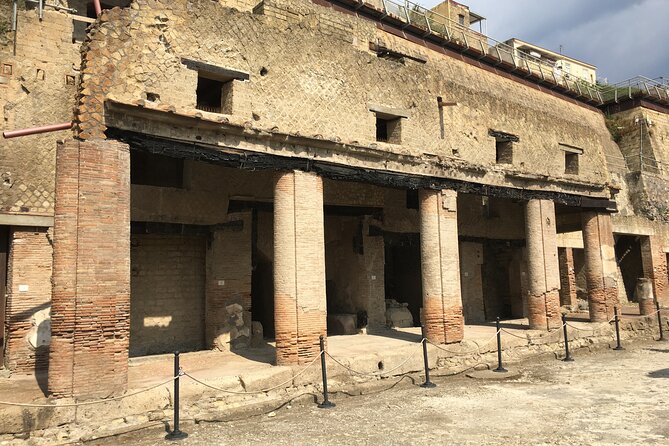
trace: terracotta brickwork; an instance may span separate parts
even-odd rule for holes
[[[528,315],[530,328],[537,329],[543,329],[556,327],[560,326],[560,308],[559,291],[560,287],[558,261],[555,209],[554,203],[548,200],[530,200],[526,205],[525,220],[527,243],[527,265],[529,294],[528,299]]]
[[[582,216],[584,248],[585,252],[585,268],[589,306],[590,320],[594,322],[601,322],[610,320],[613,316],[615,306],[619,305],[617,287],[616,272],[617,268],[612,228],[610,215],[596,212],[583,212]]]
[[[423,299],[422,321],[425,328],[425,335],[429,341],[440,343],[451,343],[461,341],[463,337],[464,321],[460,289],[459,254],[457,223],[457,192],[449,190],[440,191],[428,190],[419,191],[421,240],[421,260]]]
[[[653,286],[653,291],[655,298],[663,305],[669,305],[669,275],[667,269],[667,254],[664,250],[662,239],[656,236],[642,237],[641,249],[644,277],[651,279]]]
[[[234,350],[235,348],[249,346],[251,337],[251,315],[252,255],[251,212],[230,215],[228,222],[213,232],[207,255],[206,302],[205,320],[207,345],[222,350]]]
[[[560,275],[560,304],[572,306],[577,305],[576,273],[575,270],[573,248],[566,247],[568,248],[558,248],[558,256]]]
[[[154,354],[199,350],[204,347],[205,267],[206,240],[205,236],[186,236],[178,234],[133,234],[131,238],[132,245],[130,254],[131,259],[130,341],[129,352],[130,356],[140,356]]]
[[[48,366],[48,351],[50,339],[50,315],[52,258],[51,233],[43,228],[31,228],[13,227],[10,236],[10,253],[8,262],[6,324],[7,328],[6,363],[10,370],[20,373],[30,373],[40,370],[46,370]]]
[[[125,144],[109,141],[78,142],[70,141],[58,146],[56,186],[57,194],[55,213],[52,312],[52,336],[49,364],[48,390],[55,396],[101,396],[123,391],[127,383],[130,298],[130,202],[129,149]]]
[[[326,335],[325,253],[324,247],[323,187],[321,178],[314,174],[295,171],[279,175],[275,186],[274,207],[274,276],[276,355],[277,364],[299,364],[308,362],[319,353],[319,335]]]

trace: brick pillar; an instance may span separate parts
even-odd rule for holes
[[[560,305],[576,306],[578,304],[576,286],[576,278],[574,261],[573,248],[558,248],[558,257],[560,276]]]
[[[54,238],[52,314],[52,336],[49,359],[48,390],[56,397],[98,397],[124,391],[127,384],[130,298],[130,175],[128,146],[117,142],[99,140],[87,142],[69,141],[58,146],[56,157],[56,185]]]
[[[582,224],[585,258],[585,270],[590,316],[590,320],[594,322],[601,322],[609,320],[613,317],[614,308],[618,303],[616,272],[617,268],[611,219],[609,214],[590,211],[582,213]]]
[[[425,336],[431,341],[437,343],[451,343],[461,341],[463,337],[464,323],[460,284],[457,218],[457,192],[450,190],[421,190],[419,196],[420,200],[421,256],[422,286],[423,298],[422,321],[425,327]]]
[[[559,293],[560,285],[557,252],[557,243],[555,209],[553,201],[534,199],[528,201],[525,207],[525,220],[527,245],[528,294],[528,314],[530,329],[548,329],[560,326],[560,302]]]
[[[319,335],[326,335],[327,328],[326,311],[324,224],[322,179],[315,174],[297,171],[280,174],[275,184],[274,199],[274,287],[276,352],[277,364],[303,364],[314,358],[319,353]]]
[[[652,287],[655,298],[663,305],[669,305],[669,278],[667,270],[667,255],[665,252],[660,238],[656,236],[650,236],[646,237],[642,237],[641,244],[642,263],[644,276],[652,281]]]

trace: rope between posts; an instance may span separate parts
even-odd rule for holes
[[[361,372],[351,368],[338,360],[331,355],[327,352],[324,353],[337,364],[347,370],[358,375],[365,376],[380,376],[388,374],[400,368],[406,364],[415,354],[415,352],[413,352],[402,362],[397,366],[392,369],[388,370],[384,370],[377,372]],[[423,338],[417,345],[422,347],[422,343],[427,339]]]
[[[165,385],[175,380],[179,376],[175,376],[163,382],[128,394],[97,400],[74,403],[58,404],[39,404],[23,403],[0,401],[0,405],[5,405],[23,407],[33,407],[56,408],[60,408],[84,406],[91,405],[120,400],[134,396],[154,389]]]
[[[295,379],[303,374],[320,358],[323,353],[319,351],[319,354],[311,361],[299,372],[291,377],[291,378],[272,387],[271,388],[254,391],[234,391],[217,387],[204,382],[198,379],[186,372],[183,372],[183,374],[191,379],[195,382],[201,385],[220,392],[239,395],[258,394],[266,393],[284,386]]]
[[[558,327],[545,336],[541,336],[537,338],[533,338],[528,335],[523,336],[517,335],[503,328],[500,330],[509,335],[517,338],[527,340],[530,344],[538,340],[545,339],[556,334],[561,335],[562,333],[561,329],[563,329],[565,325],[569,325],[564,323]]]
[[[426,341],[438,349],[448,353],[455,354],[464,354],[473,352],[475,350],[462,351],[458,351],[450,350],[432,342],[428,340]],[[489,339],[485,342],[481,344],[476,344],[476,352],[480,357],[481,355],[480,349],[484,346],[488,344],[492,341],[496,339],[497,335],[500,333],[501,329],[500,329]]]
[[[655,315],[661,311],[659,310],[658,310],[646,315],[619,315],[619,317],[621,320],[623,316],[626,318],[641,319],[650,317]]]

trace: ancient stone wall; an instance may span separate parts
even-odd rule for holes
[[[252,244],[251,211],[229,215],[227,223],[214,228],[207,252],[206,307],[205,317],[207,346],[225,350],[234,350],[238,348],[250,346],[252,335],[251,317],[252,301],[251,296],[252,288]]]
[[[389,152],[404,152],[422,159],[437,158],[446,163],[484,165],[490,170],[472,175],[472,181],[488,182],[487,176],[505,177],[501,172],[514,172],[503,181],[512,186],[543,184],[552,177],[561,178],[558,188],[576,188],[585,193],[604,193],[601,187],[608,179],[601,147],[612,143],[600,113],[444,55],[422,48],[428,62],[386,60],[364,49],[380,35],[374,24],[301,0],[290,1],[291,8],[301,11],[289,20],[290,32],[286,31],[285,20],[277,21],[270,15],[244,13],[199,0],[186,6],[152,0],[137,0],[131,9],[106,11],[101,26],[92,32],[92,40],[86,47],[79,115],[79,131],[83,138],[102,136],[104,119],[103,103],[107,97],[130,103],[143,100],[149,105],[195,113],[197,72],[182,65],[182,57],[249,74],[249,81],[232,80],[236,95],[243,98],[241,106],[225,119],[270,131],[283,131],[319,138],[371,145]],[[401,146],[375,141],[376,114],[369,109],[407,115],[401,119]],[[517,135],[512,166],[495,164],[495,141],[490,129]],[[564,153],[559,144],[583,148],[578,175],[564,175]],[[333,17],[351,26],[348,40],[328,31],[325,19]],[[384,33],[381,37],[413,51],[416,45]],[[437,106],[438,95],[459,105],[442,109]],[[192,137],[176,132],[171,136]],[[272,3],[279,9],[284,4]]]
[[[6,38],[0,42],[0,113],[2,130],[11,130],[72,121],[79,74],[80,57],[79,45],[72,43],[73,20],[64,13],[46,9],[43,20],[39,20],[36,10],[20,9],[18,21],[19,32],[16,42],[16,54],[13,53],[13,33],[5,34]],[[69,130],[2,141],[0,153],[0,213],[53,216],[55,155],[56,141],[72,134]],[[3,10],[12,3],[3,1]]]
[[[205,263],[206,241],[204,237],[167,234],[133,234],[131,238],[131,262],[130,337],[129,356],[138,356],[179,351],[183,352],[202,349],[205,344],[204,334],[205,296]]]
[[[21,373],[30,373],[48,368],[48,350],[51,336],[50,319],[52,252],[51,241],[53,233],[44,228],[26,228],[14,227],[10,235],[10,254],[8,263],[7,306],[7,329],[6,362],[9,369]]]

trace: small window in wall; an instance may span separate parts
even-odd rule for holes
[[[496,163],[501,164],[513,164],[513,142],[505,140],[496,140]]]
[[[501,164],[513,164],[513,158],[514,144],[519,141],[519,138],[515,135],[491,129],[489,131],[489,135],[495,138],[496,159],[496,163]]]
[[[196,103],[196,108],[200,110],[215,113],[233,114],[234,94],[234,90],[236,81],[244,81],[249,80],[250,74],[236,70],[222,67],[199,61],[183,58],[181,60],[186,67],[197,72]]]
[[[579,159],[583,152],[583,150],[579,148],[572,146],[564,144],[560,144],[560,148],[564,154],[564,174],[577,175],[579,172]]]
[[[196,106],[197,109],[208,112],[230,114],[232,113],[232,80],[225,82],[219,80],[211,79],[199,74],[196,95],[197,99]]]
[[[389,117],[385,115],[376,114],[376,140],[382,142],[387,142],[393,144],[401,144],[401,117]]]
[[[393,108],[376,104],[369,104],[369,110],[375,114],[376,130],[376,141],[394,144],[401,144],[402,140],[402,118],[408,118],[409,114],[408,110]]]
[[[463,26],[465,25],[465,16],[461,14],[459,14],[458,17],[458,23]]]
[[[133,150],[131,153],[131,184],[165,187],[183,188],[183,180],[184,164],[183,159],[171,157]]]

